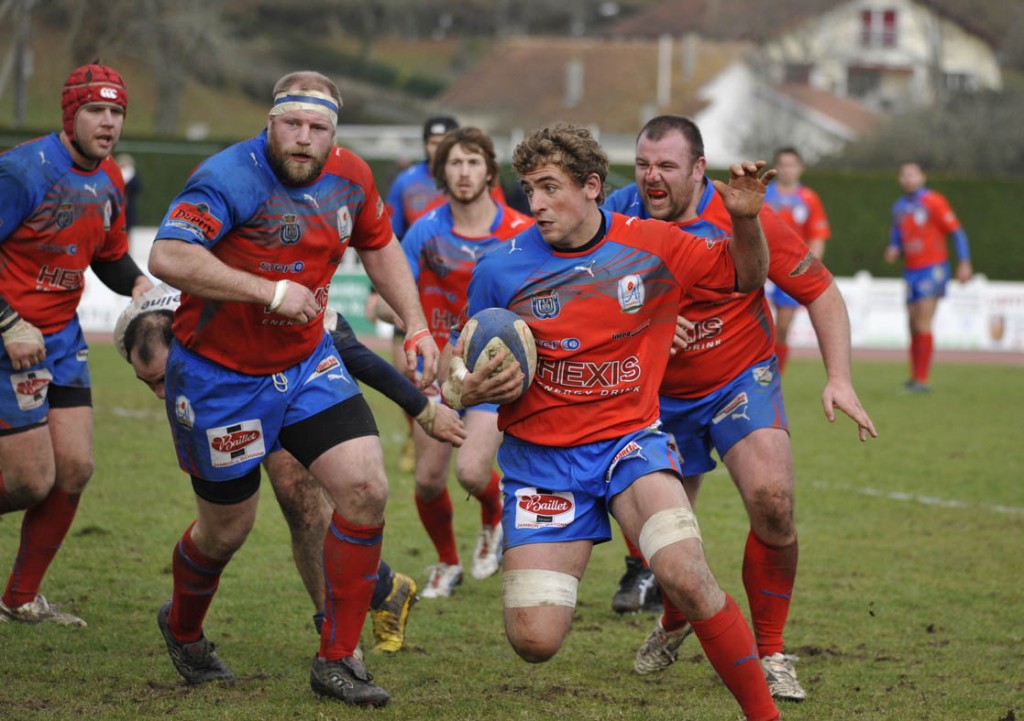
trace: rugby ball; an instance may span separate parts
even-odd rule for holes
[[[487,308],[473,315],[466,323],[462,332],[464,343],[464,359],[467,367],[474,371],[483,366],[501,351],[506,351],[506,359],[498,370],[502,370],[511,364],[513,360],[518,362],[524,374],[523,384],[520,395],[528,388],[534,377],[537,364],[537,356],[535,342],[530,328],[518,315],[504,308]]]

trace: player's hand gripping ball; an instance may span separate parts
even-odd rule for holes
[[[501,308],[489,308],[478,312],[469,319],[462,330],[462,337],[464,341],[464,358],[467,367],[474,371],[481,368],[501,351],[506,351],[506,359],[498,369],[498,373],[516,360],[524,374],[523,384],[519,395],[526,391],[534,377],[537,364],[537,356],[535,342],[530,328],[521,318],[511,311]]]

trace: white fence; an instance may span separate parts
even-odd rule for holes
[[[967,284],[949,283],[947,297],[940,302],[935,322],[935,344],[938,349],[1024,352],[1024,282],[989,281],[983,276],[977,276]],[[835,279],[848,306],[854,348],[904,349],[909,343],[903,281],[895,278],[875,278],[863,271],[853,277]],[[92,333],[112,332],[117,317],[127,303],[126,299],[113,293],[88,270],[85,292],[79,313],[84,331]],[[339,286],[345,292],[331,295],[331,303],[354,321],[360,321],[362,298],[353,297],[364,291],[367,284],[352,282],[360,272],[358,265],[346,262],[339,274]],[[812,347],[816,345],[814,333],[805,310],[799,307],[790,332],[790,344],[795,347]],[[136,228],[132,235],[132,255],[144,269],[156,228]],[[362,328],[362,322],[355,322],[357,330]]]

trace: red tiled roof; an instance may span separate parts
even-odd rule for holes
[[[858,136],[875,129],[882,117],[855,99],[839,96],[827,91],[800,84],[769,85],[771,90],[790,99],[803,106],[847,127]]]
[[[657,43],[643,40],[597,40],[554,38],[515,38],[497,44],[491,53],[451,86],[437,103],[450,111],[485,115],[493,120],[489,130],[530,129],[561,120],[597,126],[604,132],[635,132],[645,120],[644,109],[693,115],[705,105],[697,97],[697,90],[732,62],[742,59],[750,46],[738,43],[700,43],[692,78],[681,78],[682,54],[681,43],[675,42],[671,66],[673,77],[670,106],[665,108],[653,108],[657,95]],[[574,107],[566,107],[567,67],[571,61],[581,62],[583,70],[582,98]]]

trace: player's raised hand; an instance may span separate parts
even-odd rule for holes
[[[878,434],[870,418],[861,403],[853,387],[849,382],[830,380],[826,384],[822,394],[822,402],[825,414],[830,422],[835,422],[835,409],[838,408],[851,418],[858,426],[859,439],[865,443],[868,435],[877,439]]]
[[[743,218],[752,218],[757,216],[762,207],[767,185],[777,174],[776,169],[770,169],[761,174],[761,170],[767,166],[766,161],[760,160],[732,164],[729,169],[729,184],[716,180],[711,180],[715,188],[722,197],[726,208],[732,217]]]

